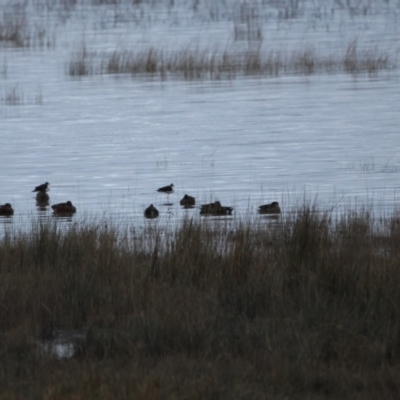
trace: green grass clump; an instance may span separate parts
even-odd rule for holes
[[[400,389],[400,252],[399,248],[400,224],[396,214],[383,219],[375,218],[370,211],[348,211],[341,215],[317,211],[311,206],[305,205],[269,224],[265,219],[232,224],[206,219],[184,220],[173,232],[160,226],[148,227],[136,237],[109,224],[91,223],[65,225],[37,222],[29,232],[9,231],[0,240],[0,351],[3,361],[0,365],[1,398],[133,398],[142,399],[176,398],[189,399],[220,398],[238,399],[291,398],[329,399],[346,398],[370,399],[395,397]],[[59,329],[74,330],[84,333],[84,338],[77,343],[74,357],[58,360],[38,352],[39,344]]]

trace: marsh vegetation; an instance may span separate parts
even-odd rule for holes
[[[389,55],[381,52],[377,48],[367,51],[358,51],[357,46],[357,41],[353,40],[342,55],[322,55],[312,48],[290,52],[265,50],[261,45],[244,49],[237,48],[213,49],[202,49],[188,46],[171,52],[152,47],[138,51],[132,50],[117,50],[109,54],[97,55],[95,51],[89,52],[85,44],[72,54],[68,67],[68,74],[72,76],[81,76],[97,74],[128,74],[141,77],[156,77],[160,79],[177,78],[188,80],[198,80],[209,79],[213,80],[243,78],[247,76],[270,77],[277,77],[283,75],[308,75],[320,73],[333,73],[344,72],[352,74],[366,73],[370,75],[376,74],[380,71],[395,69],[396,65]]]
[[[317,212],[314,205],[304,205],[269,224],[266,220],[239,221],[233,226],[222,221],[186,219],[172,232],[153,224],[140,234],[119,230],[117,225],[103,221],[66,224],[33,222],[30,232],[11,231],[0,239],[1,353],[5,362],[1,363],[0,383],[3,396],[62,398],[124,397],[129,391],[129,396],[142,399],[171,397],[190,398],[300,398],[391,398],[399,389],[400,335],[399,252],[400,226],[398,214],[375,217],[367,210],[350,210],[340,215],[330,210]],[[56,360],[38,351],[38,343],[60,328],[81,332],[72,357]]]

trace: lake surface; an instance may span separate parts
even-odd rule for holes
[[[206,2],[199,2],[201,10],[194,11],[189,2],[160,2],[151,7],[145,2],[139,7],[122,1],[113,6],[95,6],[88,2],[79,2],[68,10],[59,3],[58,7],[38,9],[33,3],[16,11],[6,2],[2,2],[3,14],[23,11],[33,26],[45,26],[48,46],[33,45],[18,47],[0,41],[0,166],[1,204],[11,203],[15,211],[12,223],[25,225],[31,216],[38,215],[32,188],[47,181],[51,183],[51,204],[71,200],[78,209],[75,219],[90,216],[106,216],[143,225],[143,211],[152,202],[160,211],[160,220],[178,220],[185,214],[198,215],[198,209],[182,210],[178,201],[186,194],[195,196],[198,204],[217,200],[235,208],[235,216],[243,217],[256,211],[258,205],[277,200],[284,211],[289,210],[304,197],[339,208],[351,205],[373,205],[389,211],[395,209],[399,200],[400,150],[400,78],[397,67],[386,69],[373,75],[341,72],[304,75],[283,74],[277,77],[245,76],[229,80],[206,80],[160,79],[141,76],[95,74],[76,78],[68,75],[68,63],[73,52],[84,42],[90,50],[104,51],[131,46],[169,46],[172,50],[191,43],[223,46],[233,39],[235,15],[243,2],[234,2],[231,8],[222,1],[215,7]],[[397,19],[400,15],[400,6],[378,1],[363,14],[341,8],[334,1],[316,16],[311,2],[306,1],[300,14],[288,19],[277,2],[253,2],[261,21],[263,45],[287,50],[311,46],[324,52],[341,55],[350,41],[357,39],[361,50],[370,51],[377,48],[390,54],[394,63],[399,53]],[[176,191],[168,197],[156,192],[157,188],[174,182]],[[237,45],[248,46],[247,39]],[[49,208],[42,215],[52,215]]]

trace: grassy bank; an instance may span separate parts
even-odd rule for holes
[[[179,399],[351,398],[358,399],[396,398],[400,390],[400,225],[396,214],[384,219],[375,218],[367,211],[350,211],[338,216],[330,212],[318,213],[305,206],[273,223],[262,220],[237,224],[236,228],[209,220],[186,220],[171,233],[160,227],[152,227],[135,237],[100,223],[72,224],[66,229],[55,223],[34,223],[30,234],[12,231],[0,239],[0,376],[1,398],[86,399],[94,398]],[[38,343],[50,337],[55,329],[77,329],[85,334],[85,339],[77,343],[75,357],[59,360],[45,356],[38,351]]]

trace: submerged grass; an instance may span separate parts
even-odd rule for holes
[[[244,49],[240,47],[230,47],[223,50],[194,48],[189,46],[173,51],[160,50],[153,47],[136,51],[132,50],[117,50],[109,54],[101,54],[90,53],[85,46],[73,53],[68,64],[68,73],[72,76],[81,76],[97,74],[127,74],[139,76],[146,75],[163,79],[174,78],[189,80],[212,79],[210,80],[231,79],[247,76],[278,76],[291,74],[308,75],[319,73],[326,73],[345,72],[353,74],[364,73],[375,74],[382,70],[388,70],[396,67],[395,63],[391,61],[389,55],[381,52],[376,48],[369,51],[360,51],[357,47],[357,41],[353,40],[348,46],[343,56],[323,55],[319,54],[312,48],[307,48],[289,53],[281,51],[269,51],[264,49],[261,43],[249,46]]]
[[[155,224],[136,236],[120,231],[117,226],[90,223],[71,225],[66,229],[55,223],[36,222],[29,233],[11,231],[0,238],[0,353],[4,362],[0,364],[0,383],[3,398],[141,398],[145,399],[172,398],[192,399],[217,398],[242,399],[289,398],[395,398],[400,390],[400,252],[399,248],[400,224],[396,214],[383,219],[376,218],[368,211],[350,211],[338,216],[329,211],[317,213],[313,206],[304,205],[271,225],[263,221],[237,223],[235,228],[221,221],[185,219],[172,233]],[[60,329],[78,329],[86,334],[72,359],[56,360],[41,356],[37,349],[37,341]]]
[[[30,96],[26,96],[22,88],[18,85],[11,85],[13,86],[6,87],[3,93],[0,93],[0,103],[9,106],[19,106],[28,104],[43,105],[43,94],[41,88],[38,88],[37,91]]]

